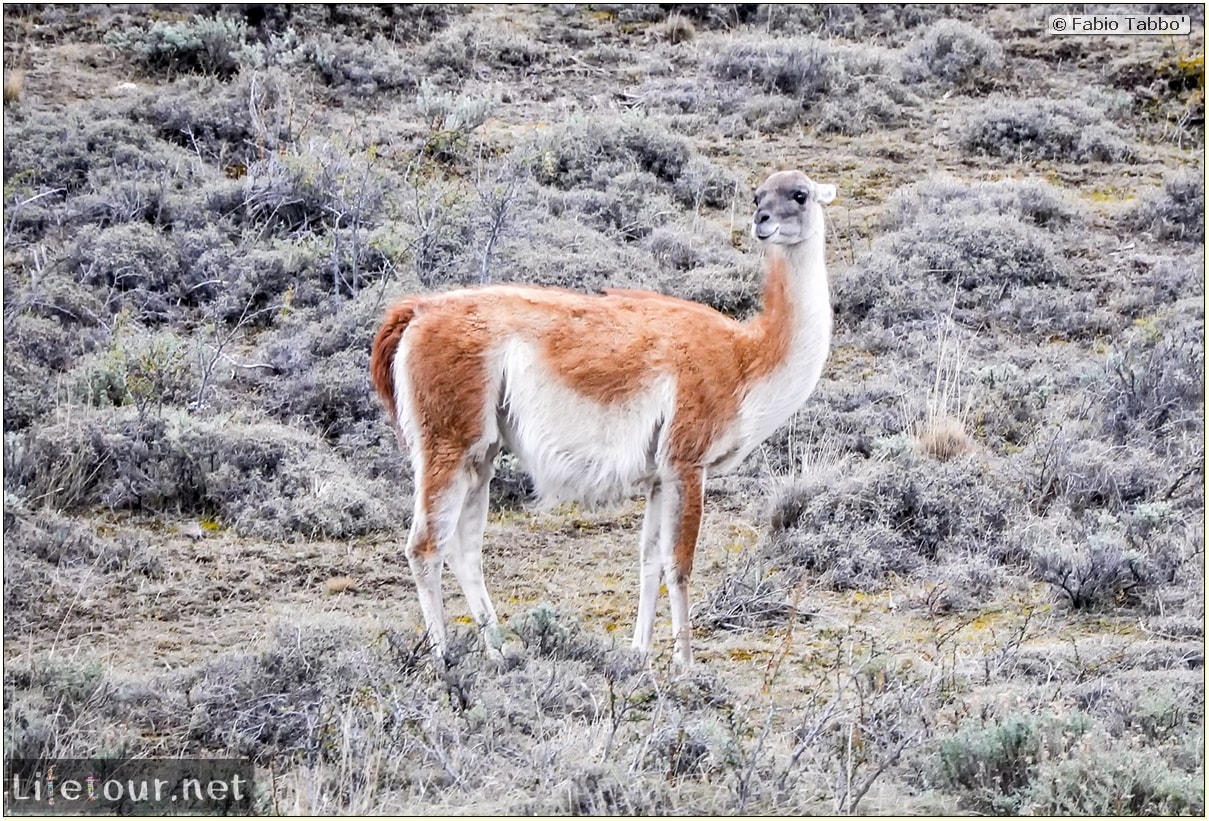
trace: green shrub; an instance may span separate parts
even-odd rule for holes
[[[1203,327],[1183,327],[1169,321],[1158,327],[1136,329],[1124,336],[1118,347],[1110,352],[1105,366],[1107,387],[1104,402],[1104,431],[1116,442],[1122,444],[1136,440],[1140,436],[1170,438],[1203,430],[1204,404],[1204,350]]]
[[[38,306],[32,306],[30,311],[10,314],[4,322],[4,372],[5,376],[4,407],[4,430],[19,430],[51,412],[54,408],[57,376],[69,370],[76,360],[96,346],[101,335],[97,330],[85,327],[70,329],[62,320],[34,313]],[[10,291],[11,306],[26,300],[14,297]],[[41,310],[51,310],[50,305]]]
[[[660,194],[660,182],[652,173],[631,171],[621,173],[607,182],[601,190],[589,187],[560,192],[549,199],[552,215],[561,216],[569,212],[580,215],[597,230],[626,242],[644,239],[670,218],[673,209],[667,199]]]
[[[940,740],[937,755],[940,784],[959,793],[966,807],[976,812],[994,814],[1018,814],[1026,799],[1026,791],[1035,783],[1043,757],[1065,757],[1093,725],[1086,715],[1075,712],[1059,718],[1053,716],[1013,715],[986,725],[968,721],[956,734]]]
[[[259,760],[278,755],[331,756],[339,729],[333,723],[331,704],[348,699],[362,689],[362,698],[370,698],[375,671],[383,682],[389,676],[382,655],[374,650],[364,629],[329,618],[293,625],[277,624],[265,650],[228,654],[201,666],[188,686],[188,698],[192,708],[187,719],[191,739]]]
[[[1065,760],[1048,761],[1039,766],[1035,778],[1023,797],[1021,814],[1057,816],[1202,816],[1205,810],[1203,778],[1172,769],[1166,762],[1149,752],[1134,750],[1107,749]]]
[[[948,215],[922,216],[911,227],[885,237],[885,247],[911,269],[921,272],[964,291],[1003,291],[1014,286],[1061,282],[1069,276],[1070,266],[1048,234],[1013,217],[986,214],[955,219]]]
[[[1091,609],[1136,599],[1140,588],[1146,581],[1143,557],[1127,548],[1117,539],[1108,534],[1098,533],[1088,536],[1086,543],[1053,542],[1038,544],[1033,555],[1034,571],[1041,580],[1049,583],[1075,610]]]
[[[128,55],[137,63],[151,70],[170,72],[197,72],[226,78],[236,74],[245,63],[254,63],[254,53],[250,48],[250,29],[244,21],[226,17],[206,17],[195,15],[188,21],[170,22],[158,20],[146,27],[136,25],[124,30],[108,32],[104,41],[118,53]]]
[[[113,539],[99,536],[94,530],[53,511],[45,510],[17,518],[15,527],[9,531],[9,545],[12,549],[38,558],[54,566],[65,567],[87,566],[105,573],[128,571],[147,576],[159,575],[161,569],[160,562],[148,549],[148,545],[142,541],[123,536]]]
[[[250,165],[245,180],[244,213],[248,222],[278,236],[311,232],[322,233],[335,228],[371,228],[382,219],[382,202],[388,183],[375,166],[376,147],[361,151],[351,151],[337,142],[315,141],[289,156],[271,155]]]
[[[620,173],[641,171],[666,184],[674,184],[692,157],[692,149],[688,141],[669,132],[652,120],[640,116],[630,115],[622,118],[590,118],[575,120],[554,129],[538,143],[539,156],[535,166],[535,176],[540,183],[565,190],[588,188],[603,189]]]
[[[509,622],[509,626],[517,635],[526,649],[536,657],[586,662],[600,670],[606,662],[605,645],[598,639],[583,632],[578,624],[561,617],[557,610],[549,604],[543,603],[515,617]]]
[[[881,218],[885,227],[892,230],[911,226],[922,219],[932,215],[953,219],[965,219],[988,213],[1013,217],[1023,222],[1054,231],[1082,220],[1082,208],[1065,192],[1040,178],[1006,179],[984,183],[967,183],[951,177],[938,175],[904,186],[893,193]]]
[[[897,45],[902,42],[919,36],[918,28],[952,13],[946,4],[895,4],[879,3],[861,4],[827,3],[823,4],[760,4],[753,10],[752,27],[762,31],[774,31],[786,34],[805,34],[856,41],[885,40]]]
[[[225,83],[209,78],[189,78],[179,81],[151,99],[136,114],[140,120],[151,125],[160,139],[176,145],[235,174],[240,173],[251,163],[292,146],[299,126],[292,108],[297,94],[297,79],[284,69],[274,67],[265,70],[247,71]]]
[[[50,190],[57,192],[38,201],[44,206],[61,202],[71,195],[92,189],[98,182],[126,178],[148,164],[148,158],[158,154],[152,130],[114,114],[112,107],[98,103],[95,108],[62,112],[34,111],[18,116],[5,116],[4,163],[4,178],[7,194],[9,186],[38,195]]]
[[[832,91],[835,81],[837,54],[836,47],[819,38],[810,37],[791,40],[772,40],[736,39],[725,45],[712,60],[710,67],[714,74],[724,80],[745,82],[759,87],[766,93],[776,93],[792,97],[806,104],[815,102]]]
[[[424,48],[421,57],[429,71],[444,71],[453,77],[462,77],[472,73],[478,64],[505,71],[527,70],[540,66],[548,57],[547,46],[518,30],[458,24],[446,29],[430,40]]]
[[[1033,321],[1025,301],[1030,297],[1045,299],[1050,291],[1056,292],[1052,299],[1065,305],[1067,291],[1052,288],[1067,283],[1075,270],[1050,232],[1011,215],[992,213],[960,213],[970,206],[966,204],[920,212],[899,229],[879,237],[872,249],[859,257],[854,271],[835,283],[834,306],[840,322],[854,322],[866,327],[891,327],[904,322],[929,322],[949,310],[958,322],[979,327],[994,317],[1012,320],[1012,325],[1026,325]],[[1070,325],[1078,327],[1077,319],[1070,319]]]
[[[416,70],[404,60],[392,43],[379,36],[369,43],[333,36],[325,32],[306,43],[303,49],[306,59],[315,69],[324,82],[335,91],[367,97],[383,92],[415,89],[417,85]]]

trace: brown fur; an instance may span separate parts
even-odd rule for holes
[[[397,408],[394,388],[393,363],[400,339],[414,317],[417,298],[411,297],[402,300],[390,307],[372,345],[370,365],[371,380],[390,417],[392,426],[398,427]]]
[[[376,390],[397,426],[393,360],[405,331],[425,355],[411,359],[415,409],[428,473],[423,491],[428,503],[449,485],[469,449],[482,435],[486,356],[490,343],[507,335],[527,336],[539,344],[552,373],[576,392],[606,405],[625,401],[648,387],[660,374],[677,374],[677,412],[671,430],[672,459],[686,465],[701,466],[709,448],[736,414],[745,389],[765,377],[783,362],[791,341],[793,318],[784,259],[773,253],[765,284],[765,311],[748,323],[740,323],[704,305],[646,291],[609,290],[598,296],[563,290],[522,287],[473,289],[429,296],[405,298],[390,308],[373,344],[370,369]]]

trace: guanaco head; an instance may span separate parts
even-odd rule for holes
[[[815,183],[801,171],[782,171],[773,174],[756,189],[754,196],[755,211],[752,230],[754,238],[771,244],[794,245],[803,241],[815,231],[822,231],[822,213],[819,205],[832,202],[836,194],[835,185]]]

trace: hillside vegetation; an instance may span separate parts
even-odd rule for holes
[[[1204,17],[1194,6],[1192,37],[1060,37],[1043,34],[1047,7],[944,5],[6,5],[4,11],[4,746],[5,756],[249,756],[258,768],[257,808],[272,813],[850,814],[1204,814],[1204,215]],[[507,625],[504,662],[492,664],[447,578],[455,641],[444,666],[429,657],[402,544],[411,514],[412,476],[368,381],[369,346],[387,304],[403,294],[493,282],[655,289],[744,318],[759,309],[761,260],[748,231],[753,186],[787,167],[839,188],[826,214],[836,334],[821,385],[802,411],[731,475],[711,477],[692,590],[695,666],[672,667],[664,602],[649,664],[627,651],[637,603],[639,501],[615,510],[535,509],[522,465],[500,456],[485,549],[487,585]],[[1182,11],[1166,6],[1072,6],[1078,12]]]

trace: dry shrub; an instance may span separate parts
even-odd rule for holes
[[[1009,490],[995,481],[992,470],[968,457],[941,463],[923,459],[905,450],[894,458],[842,463],[801,477],[773,500],[772,520],[773,534],[763,552],[770,562],[788,569],[815,574],[835,589],[880,589],[890,573],[906,575],[929,566],[943,556],[1004,553],[1003,538],[1014,501]]]
[[[80,412],[78,417],[49,424],[29,433],[9,485],[33,502],[69,509],[98,505],[148,512],[182,511],[219,516],[239,534],[277,540],[316,538],[342,538],[401,526],[406,520],[407,499],[401,497],[397,486],[390,491],[373,480],[353,478],[347,466],[311,436],[273,423],[241,423],[223,419],[202,420],[175,413],[143,421],[123,409]]]
[[[1204,241],[1205,217],[1204,175],[1202,171],[1188,170],[1174,173],[1165,180],[1162,191],[1136,206],[1128,215],[1128,222],[1131,228],[1149,233],[1159,240],[1173,239],[1199,243]]]
[[[875,127],[883,127],[899,120],[903,106],[911,101],[901,82],[896,55],[875,47],[852,48],[810,36],[777,40],[733,37],[723,41],[710,63],[711,72],[721,80],[742,82],[780,100],[772,105],[784,108],[779,113],[768,109],[769,101],[756,98],[754,104],[759,108],[748,108],[746,118],[766,131],[779,130],[804,120],[827,132],[861,134]]]
[[[645,197],[653,190],[687,206],[729,207],[738,181],[733,173],[696,155],[688,140],[668,130],[654,119],[629,114],[621,119],[593,117],[573,121],[554,129],[539,142],[534,174],[539,183],[576,193],[588,188],[606,192],[613,188],[634,191],[635,195]]]
[[[24,90],[25,76],[24,70],[15,68],[11,68],[4,71],[3,86],[3,101],[6,106],[20,102]]]
[[[966,117],[961,136],[962,145],[967,151],[991,155],[1010,160],[1048,160],[1074,162],[1129,162],[1137,155],[1127,135],[1118,126],[1106,121],[1105,111],[1078,99],[1053,100],[1046,98],[1023,99],[994,95],[973,108]]]
[[[932,24],[905,48],[903,74],[908,83],[936,79],[950,85],[967,86],[992,78],[1004,69],[1004,51],[997,41],[974,26],[958,20],[944,19]]]

